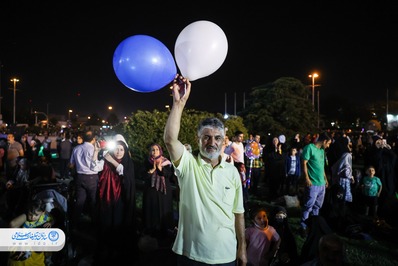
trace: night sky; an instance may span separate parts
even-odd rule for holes
[[[179,5],[174,1],[161,4],[149,1],[113,1],[104,6],[98,2],[56,1],[39,3],[16,1],[3,1],[0,5],[0,42],[2,114],[10,113],[3,120],[12,121],[13,92],[11,78],[18,77],[16,107],[29,106],[31,110],[67,115],[70,108],[76,114],[83,116],[95,113],[106,115],[110,105],[120,117],[128,115],[137,110],[165,110],[165,105],[171,104],[170,90],[166,87],[152,93],[140,93],[125,87],[118,79],[113,69],[112,60],[115,49],[125,38],[140,34],[152,36],[162,42],[173,55],[176,40],[181,31],[191,23],[202,20],[212,21],[224,31],[228,41],[228,52],[225,60],[219,69],[211,75],[192,81],[192,92],[187,107],[212,112],[225,113],[225,95],[227,95],[227,113],[242,109],[244,97],[253,87],[272,82],[281,77],[295,77],[310,86],[311,81],[308,75],[314,72],[320,74],[315,83],[320,85],[321,103],[337,96],[359,102],[370,102],[384,99],[388,88],[392,100],[398,97],[398,10],[388,1],[371,1],[339,4],[335,1],[276,1],[272,4],[243,2],[236,4],[216,4],[212,1],[183,2]]]

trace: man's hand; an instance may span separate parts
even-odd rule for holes
[[[189,96],[191,88],[191,84],[190,84],[189,80],[180,75],[177,74],[173,82],[171,90],[172,88],[174,98],[174,102],[178,102],[182,100],[185,102],[186,102]]]

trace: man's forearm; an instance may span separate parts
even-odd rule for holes
[[[177,147],[179,146],[178,143],[178,137],[180,129],[181,120],[183,109],[183,107],[176,105],[178,106],[173,106],[171,110],[165,127],[164,136],[164,141],[168,151],[170,155],[170,159],[173,161],[178,160],[181,155],[178,151]]]
[[[247,261],[246,247],[245,230],[245,223],[244,214],[235,214],[235,227],[236,235],[238,243],[237,257],[238,261],[238,265],[246,265]]]

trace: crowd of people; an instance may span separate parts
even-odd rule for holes
[[[124,136],[117,134],[110,137],[115,144],[112,148],[103,146],[100,137],[90,130],[74,136],[65,131],[60,137],[57,146],[59,157],[57,170],[53,166],[48,137],[41,141],[36,137],[21,136],[18,141],[13,133],[7,134],[7,145],[0,145],[0,169],[5,179],[6,212],[2,213],[3,226],[18,227],[49,227],[53,225],[53,213],[45,210],[44,203],[33,199],[32,187],[38,184],[55,183],[59,180],[72,179],[67,194],[71,226],[77,230],[83,223],[89,223],[97,236],[101,236],[102,240],[97,241],[92,265],[109,265],[116,262],[129,263],[137,258],[125,256],[126,252],[137,251],[140,235],[158,239],[172,236],[173,240],[171,250],[175,255],[175,264],[180,266],[191,265],[249,265],[253,266],[274,265],[345,265],[342,243],[336,233],[344,233],[345,229],[357,221],[350,214],[355,211],[375,223],[385,218],[392,223],[397,222],[388,215],[391,202],[395,199],[398,168],[396,161],[398,146],[380,134],[373,134],[370,138],[348,135],[344,132],[322,132],[313,135],[308,134],[302,138],[297,134],[290,139],[283,135],[268,136],[265,144],[261,144],[261,135],[258,131],[250,134],[246,140],[243,132],[238,130],[231,135],[221,120],[211,117],[201,120],[196,132],[198,152],[193,153],[191,144],[180,142],[179,137],[181,118],[191,91],[191,84],[188,79],[177,76],[172,88],[173,94],[173,103],[164,131],[164,147],[155,142],[149,147],[147,159],[143,163],[145,170],[141,214],[137,210],[136,171],[128,144]],[[293,232],[288,223],[289,206],[279,200],[285,196],[294,196],[299,199],[301,213],[300,232]],[[40,261],[39,265],[49,265],[48,257],[38,253],[10,253],[5,260],[11,265],[22,265],[21,261],[31,260]],[[274,207],[254,206],[250,199],[265,198]],[[172,183],[177,187],[178,217],[174,215]],[[299,233],[306,241],[300,253],[297,249],[294,233]],[[355,160],[361,160],[364,168],[354,169]],[[334,257],[327,254],[333,247],[337,250]],[[163,148],[167,149],[169,158],[164,155]],[[182,83],[186,89],[181,90]]]
[[[374,134],[371,142],[361,140],[361,136],[350,137],[344,133],[322,132],[313,135],[307,134],[302,140],[297,133],[291,141],[287,141],[284,135],[271,137],[270,142],[263,145],[259,143],[260,138],[258,133],[251,134],[246,142],[243,132],[238,130],[228,139],[223,123],[215,118],[204,119],[199,125],[197,133],[199,153],[196,158],[186,151],[183,144],[178,140],[181,115],[190,93],[191,87],[190,82],[184,79],[186,90],[181,90],[176,81],[173,87],[173,105],[165,129],[164,140],[176,170],[182,201],[177,236],[173,248],[178,257],[179,265],[198,265],[194,263],[233,265],[270,265],[301,265],[345,265],[344,249],[336,234],[352,223],[349,213],[354,210],[353,205],[365,207],[354,209],[364,215],[372,214],[371,221],[377,221],[387,214],[377,207],[395,199],[397,172],[395,158],[389,145],[381,141],[383,137],[378,134]],[[263,178],[268,188],[267,199],[273,201],[286,194],[299,196],[302,214],[300,234],[307,240],[307,245],[316,244],[315,252],[302,252],[299,257],[295,250],[294,239],[282,233],[290,230],[288,226],[281,226],[282,221],[287,219],[287,210],[279,210],[271,220],[273,224],[268,224],[267,211],[263,209],[256,210],[250,217],[252,225],[242,224],[242,213],[253,211],[253,207],[248,204],[248,195],[254,197],[259,196],[259,180],[255,180],[259,176],[253,175],[256,171],[263,172]],[[354,156],[363,160],[364,167],[354,177],[353,160]],[[336,206],[339,212],[336,216],[336,223],[329,226],[323,216],[329,221]],[[239,175],[230,173],[221,178],[220,173],[229,171],[232,162]],[[222,236],[222,228],[234,233],[233,241],[228,234]],[[253,157],[253,151],[250,147],[264,147]],[[335,256],[329,255],[324,246],[329,246]],[[214,253],[214,241],[222,251]],[[216,223],[219,231],[212,231]],[[240,178],[240,185],[236,184],[236,178]],[[383,194],[386,184],[390,188]],[[223,245],[232,242],[234,247]],[[278,227],[283,237],[274,228]],[[292,244],[287,249],[286,241]],[[225,191],[219,196],[220,188]],[[309,240],[313,234],[315,241]],[[235,228],[228,228],[233,223]],[[210,234],[213,241],[208,240]],[[285,246],[281,251],[282,242]],[[217,209],[217,214],[212,213]]]
[[[111,142],[115,144],[113,148],[100,146],[99,137],[91,131],[82,132],[73,136],[67,131],[61,134],[56,144],[57,153],[59,157],[55,165],[51,150],[51,143],[46,136],[41,142],[36,136],[28,138],[25,134],[18,141],[13,133],[7,133],[7,143],[2,146],[3,155],[2,162],[1,183],[5,185],[1,190],[2,201],[1,218],[1,227],[21,227],[28,223],[30,227],[52,227],[51,223],[36,222],[42,219],[51,219],[59,206],[63,206],[65,229],[68,229],[67,238],[72,238],[72,231],[82,229],[82,224],[89,224],[94,235],[102,236],[108,241],[97,241],[93,258],[93,265],[101,265],[121,260],[126,249],[122,243],[135,237],[136,233],[136,208],[135,173],[134,166],[127,142],[122,135],[118,134],[112,137]],[[57,255],[58,262],[51,260],[46,252],[27,252],[23,255],[11,253],[2,253],[0,265],[29,265],[34,262],[34,265],[57,265],[62,262]],[[47,202],[37,203],[36,195],[46,190]],[[53,204],[52,208],[43,211],[49,203]],[[64,264],[69,258],[63,258]],[[36,209],[32,209],[32,203]]]

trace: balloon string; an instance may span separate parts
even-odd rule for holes
[[[252,167],[253,163],[253,159],[250,159],[249,175],[249,178],[251,178]]]
[[[250,159],[249,174],[248,178],[247,179],[247,186],[250,190],[251,184],[251,176],[253,161],[253,159]]]

